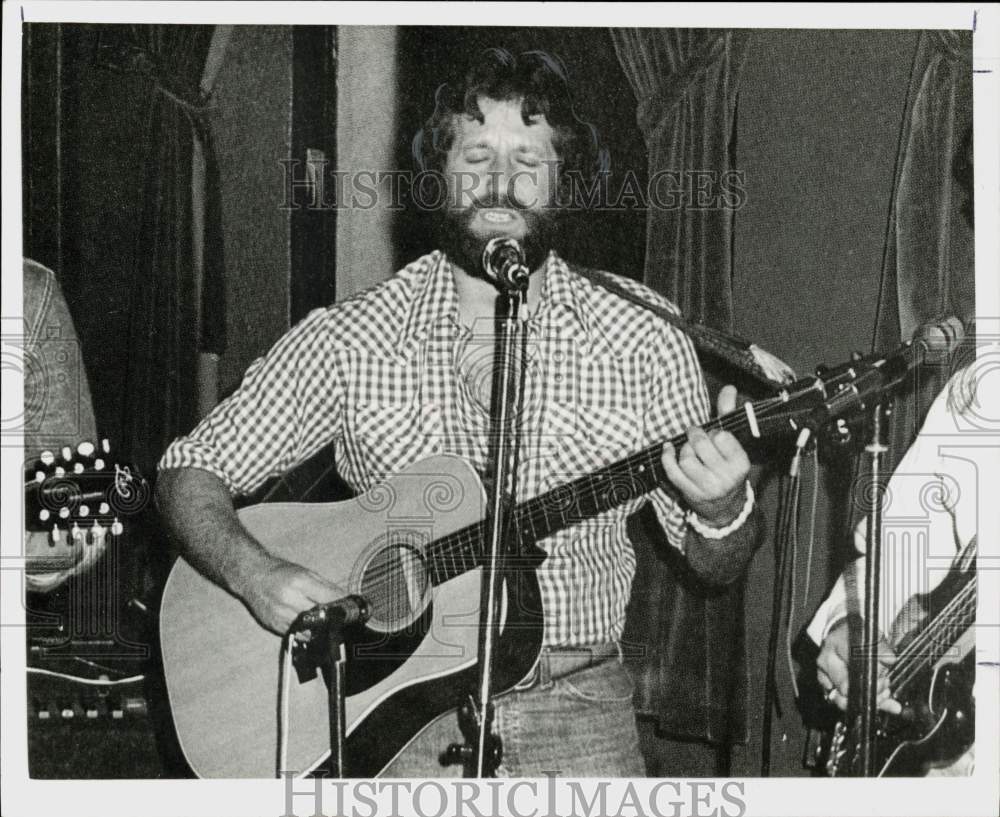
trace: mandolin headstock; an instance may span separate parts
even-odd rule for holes
[[[123,533],[126,520],[144,509],[150,498],[149,484],[131,467],[114,461],[108,441],[104,439],[99,447],[90,442],[81,442],[75,450],[66,445],[59,452],[45,451],[33,465],[25,471],[25,527],[28,531],[49,533],[50,546],[103,546],[108,536],[117,537]]]

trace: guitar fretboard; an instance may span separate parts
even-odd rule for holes
[[[971,567],[960,575],[956,591],[946,605],[925,624],[901,652],[896,663],[889,670],[890,687],[899,695],[926,669],[932,667],[941,660],[951,655],[960,636],[976,621],[977,578],[974,561]]]
[[[661,460],[665,443],[657,443],[610,465],[523,502],[514,509],[512,523],[519,545],[532,544],[566,528],[643,496],[666,482]],[[480,566],[488,529],[485,520],[436,540],[425,551],[430,579],[435,586]],[[786,403],[786,396],[755,403],[752,411],[740,409],[703,425],[703,430],[724,429],[743,439],[752,432],[756,434],[767,412]],[[678,450],[687,442],[687,434],[682,434],[669,441]]]

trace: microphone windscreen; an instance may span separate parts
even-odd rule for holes
[[[965,335],[964,325],[960,319],[955,316],[949,316],[941,319],[923,324],[916,329],[913,336],[913,343],[924,348],[924,362],[941,362],[945,360],[956,350],[963,340]]]

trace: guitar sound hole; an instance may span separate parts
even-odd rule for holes
[[[402,532],[386,537],[387,541],[366,564],[360,581],[360,593],[368,601],[371,613],[368,624],[369,628],[384,631],[400,631],[419,618],[426,606],[429,599],[430,583],[422,555],[418,548],[423,542],[423,537],[418,537],[420,541],[412,541],[415,536]]]

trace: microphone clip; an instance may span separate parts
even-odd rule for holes
[[[331,666],[333,662],[343,657],[343,645],[348,630],[364,624],[370,618],[370,607],[362,596],[351,595],[330,603],[319,605],[300,614],[286,635],[292,655],[292,662],[300,683],[305,683],[315,678],[320,669]]]

